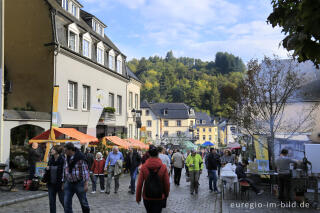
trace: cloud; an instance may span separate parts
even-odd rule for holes
[[[113,19],[121,20],[122,25],[129,28],[122,31],[128,31],[125,41],[118,41],[120,47],[124,47],[123,51],[129,58],[152,55],[154,52],[161,53],[172,49],[177,56],[184,56],[195,57],[207,60],[213,60],[216,52],[221,51],[227,51],[241,57],[245,62],[254,57],[261,58],[265,55],[277,54],[281,57],[287,57],[287,51],[282,48],[279,48],[279,44],[283,37],[279,28],[273,28],[266,23],[266,19],[271,10],[270,2],[246,0],[241,1],[227,0],[120,0],[84,0],[93,10],[99,10],[101,15],[107,11],[115,14]],[[117,16],[117,12],[121,9],[123,12],[125,9],[131,14],[130,18],[134,17],[136,26],[134,28],[128,27],[128,23],[131,23],[124,14]],[[103,21],[107,24],[112,23],[112,19]]]

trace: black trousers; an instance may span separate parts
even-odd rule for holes
[[[182,168],[180,168],[174,167],[174,183],[178,185],[180,184],[180,181]]]
[[[163,206],[164,208],[164,200],[143,200],[145,208],[146,208],[147,213],[161,213],[162,211]]]
[[[283,175],[285,174],[279,174],[278,179],[279,177],[279,199],[282,201],[290,201],[291,195],[291,189],[290,191],[291,183],[291,175],[289,174]]]

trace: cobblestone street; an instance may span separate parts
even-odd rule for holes
[[[209,193],[207,182],[206,171],[200,176],[200,187],[198,195],[190,195],[189,190],[189,184],[185,182],[185,176],[182,174],[180,186],[171,185],[171,190],[166,209],[163,210],[164,213],[171,213],[186,212],[190,213],[209,212],[221,212],[220,203],[220,196],[213,193]],[[101,193],[97,190],[96,194],[87,193],[91,211],[92,212],[101,212],[140,213],[145,212],[142,201],[139,206],[135,201],[135,196],[128,193],[128,189],[130,177],[127,175],[123,175],[120,179],[120,191],[115,195],[112,190],[110,194]],[[42,198],[36,199],[7,206],[0,208],[0,213],[12,213],[10,212],[19,213],[25,212],[40,213],[49,212],[49,205],[47,196]],[[81,208],[75,195],[74,204],[74,212],[81,212]],[[58,201],[58,212],[63,212],[62,207]],[[114,181],[111,186],[114,187]],[[88,191],[91,192],[91,187]]]

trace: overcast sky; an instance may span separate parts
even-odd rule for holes
[[[107,35],[129,59],[153,56],[154,55],[165,56],[167,51],[173,50],[175,56],[183,56],[199,58],[203,60],[214,60],[215,53],[219,51],[226,51],[242,58],[246,62],[252,58],[257,58],[261,59],[264,55],[271,56],[275,54],[286,59],[287,53],[283,48],[279,48],[279,43],[284,37],[279,28],[274,29],[266,23],[266,19],[272,10],[270,0],[79,0],[83,5],[85,10],[93,14],[108,26],[104,31]]]

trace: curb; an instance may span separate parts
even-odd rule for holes
[[[2,202],[0,202],[0,207],[11,205],[19,202],[22,202],[30,200],[39,198],[44,197],[48,195],[48,192],[45,192],[37,194],[24,197]]]

